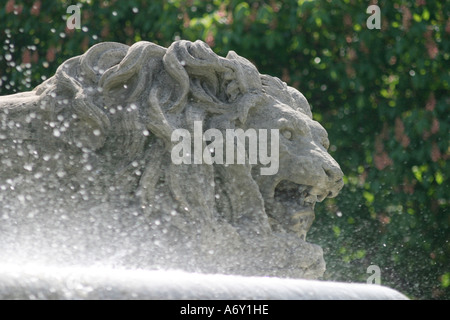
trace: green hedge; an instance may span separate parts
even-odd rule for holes
[[[449,141],[449,113],[450,1],[401,0],[377,1],[381,11],[381,30],[366,27],[368,1],[352,0],[222,1],[146,1],[140,0],[118,1],[80,1],[82,30],[66,30],[67,7],[76,2],[10,0],[0,8],[0,95],[9,94],[30,89],[52,75],[59,64],[69,57],[83,53],[90,46],[101,41],[115,41],[131,44],[142,39],[166,46],[176,39],[204,40],[221,56],[232,50],[254,62],[261,72],[277,76],[301,91],[311,103],[315,119],[321,122],[328,131],[332,144],[330,151],[344,170],[346,184],[340,196],[317,205],[317,217],[308,239],[323,246],[327,263],[325,279],[365,282],[368,276],[366,270],[369,265],[378,265],[381,269],[381,283],[402,291],[412,298],[431,299],[450,299],[450,256],[449,171],[447,163],[450,156]]]

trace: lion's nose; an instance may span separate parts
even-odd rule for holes
[[[343,173],[339,166],[336,164],[337,165],[324,166],[323,169],[328,178],[329,186],[329,192],[327,196],[331,198],[336,197],[342,188],[344,184],[343,179]]]

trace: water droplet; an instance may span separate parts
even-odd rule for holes
[[[54,129],[53,131],[53,135],[56,137],[60,137],[61,136],[61,132],[57,129]]]
[[[133,7],[132,9],[133,13],[138,13],[139,11],[140,10],[136,7]]]
[[[66,174],[63,170],[60,170],[56,173],[59,178],[63,178]]]
[[[35,179],[40,179],[43,175],[43,173],[39,172],[37,172],[34,176]]]
[[[100,136],[101,132],[101,131],[97,129],[96,128],[93,132],[95,136]]]
[[[8,53],[6,53],[4,57],[5,57],[6,61],[11,61],[12,59],[12,55]]]
[[[117,12],[115,11],[113,11],[112,14],[113,16],[117,16]]]

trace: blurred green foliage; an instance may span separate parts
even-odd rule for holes
[[[400,0],[378,1],[346,0],[337,1],[325,0],[207,1],[79,0],[82,30],[66,29],[67,7],[77,1],[44,1],[8,0],[0,6],[0,95],[29,90],[53,74],[58,66],[68,58],[82,53],[93,44],[104,41],[115,41],[131,44],[142,39],[167,46],[175,39],[204,40],[221,56],[232,50],[254,62],[261,72],[276,76],[300,90],[312,105],[314,116],[328,131],[332,145],[330,151],[344,170],[346,185],[339,196],[316,206],[316,221],[309,236],[310,241],[323,245],[327,262],[326,280],[366,282],[366,268],[373,263],[381,268],[381,283],[419,299],[450,299],[450,250],[449,173],[447,165],[450,154],[449,144],[450,22],[450,2],[433,0]],[[367,6],[375,3],[381,8],[381,29],[367,29]]]

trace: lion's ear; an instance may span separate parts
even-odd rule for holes
[[[246,122],[249,111],[253,108],[257,108],[263,104],[264,96],[260,94],[247,93],[241,100],[240,100],[238,105],[236,106],[237,108],[237,112],[238,118],[243,125]]]
[[[304,95],[294,88],[288,86],[287,89],[294,101],[295,107],[312,119],[312,115],[311,108],[307,100],[304,96]]]

